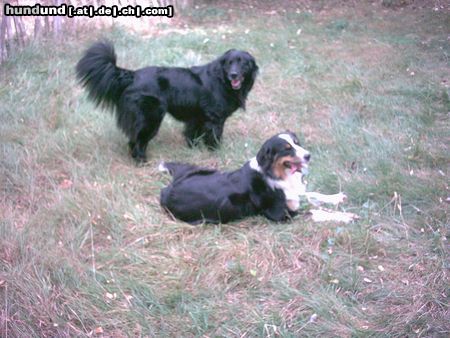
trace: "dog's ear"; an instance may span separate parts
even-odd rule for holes
[[[247,54],[249,61],[251,65],[252,70],[252,74],[256,79],[256,76],[259,72],[259,68],[254,57],[249,53],[248,52],[244,52]]]
[[[263,172],[267,174],[270,173],[274,157],[274,149],[267,142],[263,144],[263,145],[257,154],[256,158],[259,165]]]
[[[256,63],[256,61],[250,54],[251,74],[251,86],[252,86],[256,78],[256,77],[259,73],[259,68]]]
[[[240,91],[240,100],[241,106],[245,111],[245,105],[246,99],[249,93],[253,86],[257,76],[259,72],[259,67],[258,67],[254,58],[251,54],[245,52],[248,56],[248,61],[250,64],[250,72],[247,76],[246,74],[245,80]]]

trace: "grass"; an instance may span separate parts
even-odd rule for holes
[[[366,6],[280,10],[244,7],[200,7],[178,20],[179,29],[172,32],[173,25],[162,25],[152,37],[142,37],[119,27],[88,34],[84,31],[56,46],[52,41],[35,42],[0,67],[0,335],[5,337],[80,336],[268,337],[329,336],[400,336],[437,337],[448,335],[448,182],[449,78],[448,13],[425,8],[390,9]],[[207,62],[231,47],[249,50],[257,59],[261,72],[244,112],[237,112],[227,121],[222,148],[214,153],[185,147],[179,123],[168,117],[148,149],[149,164],[137,168],[129,158],[125,137],[118,130],[111,115],[94,108],[74,78],[74,66],[84,48],[103,35],[114,41],[120,65],[133,69],[149,64],[186,66]],[[259,216],[226,225],[193,227],[171,219],[159,208],[159,191],[170,179],[156,171],[160,160],[182,160],[225,169],[237,168],[256,153],[265,138],[287,128],[299,132],[305,147],[313,153],[309,183],[310,189],[332,194],[342,189],[350,198],[344,209],[362,216],[355,224],[313,223],[303,215],[286,224],[274,224]]]

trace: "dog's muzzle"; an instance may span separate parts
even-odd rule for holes
[[[243,80],[244,80],[242,76],[240,76],[236,73],[231,73],[229,77],[230,82],[232,87],[234,90],[238,90],[241,88]]]

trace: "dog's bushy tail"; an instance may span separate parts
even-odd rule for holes
[[[126,87],[132,83],[134,79],[134,72],[129,70],[123,69],[116,66],[116,56],[113,45],[108,40],[96,43],[90,47],[76,65],[76,74],[80,82],[88,91],[89,98],[93,100],[96,105],[100,105],[106,108],[116,108],[122,93]]]

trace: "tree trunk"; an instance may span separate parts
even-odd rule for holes
[[[18,16],[14,16],[13,19],[15,31],[16,40],[19,46],[22,47],[25,45],[25,38],[26,34],[24,29],[22,21],[22,17]]]
[[[0,26],[0,63],[6,59],[8,55],[7,46],[6,47],[7,37],[6,39],[7,31],[6,33],[7,27],[7,20],[10,18],[4,15],[3,14],[2,19]]]
[[[54,16],[53,21],[53,34],[56,39],[59,39],[61,34],[62,20],[61,16]],[[62,0],[54,0],[54,5],[56,6],[60,6],[62,2]]]

